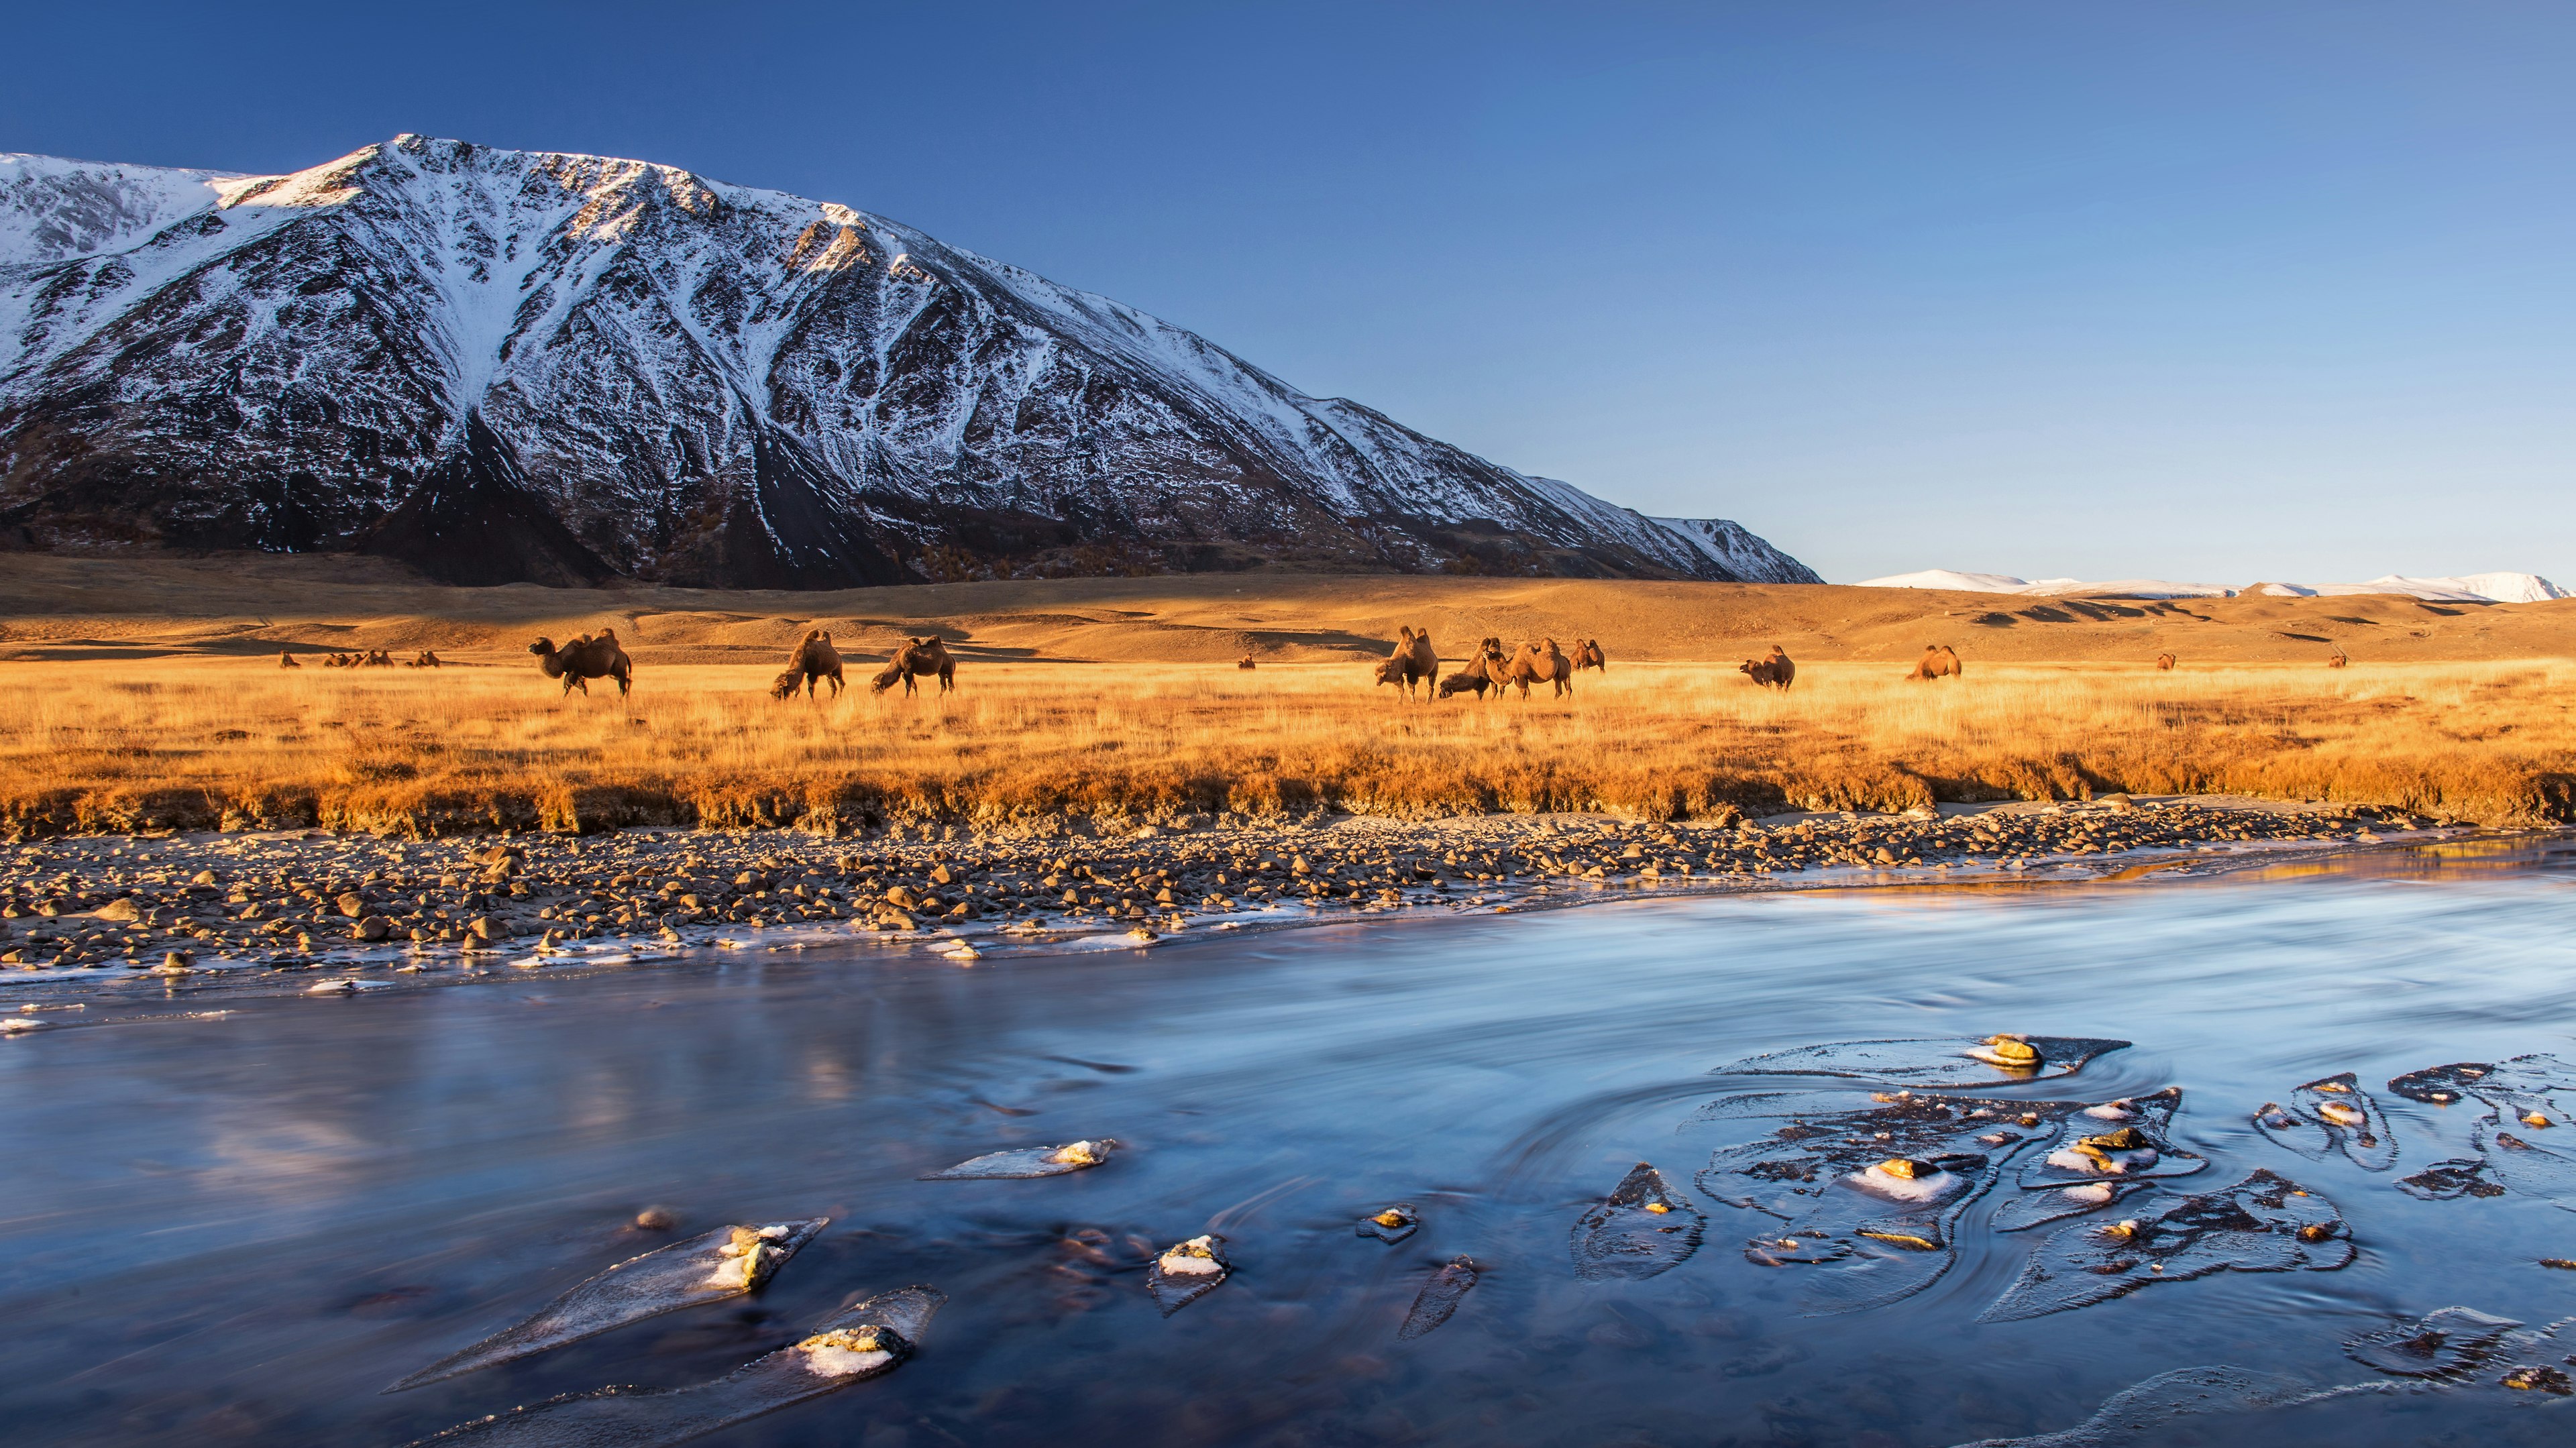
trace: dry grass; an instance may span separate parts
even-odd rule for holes
[[[1179,812],[1266,814],[1323,805],[1401,815],[1590,809],[1653,818],[1705,815],[1721,807],[1901,808],[1930,801],[2194,792],[2383,803],[2495,822],[2576,819],[2576,664],[2560,662],[2231,667],[2166,675],[2120,666],[1983,665],[1953,684],[1909,685],[1884,664],[1809,665],[1788,697],[1757,690],[1724,666],[1630,665],[1583,677],[1574,700],[1401,706],[1356,663],[1263,667],[972,664],[952,698],[849,695],[836,704],[776,703],[762,693],[774,666],[646,666],[630,708],[609,689],[564,701],[523,662],[437,671],[279,669],[269,660],[9,663],[0,697],[0,816],[21,831],[326,825],[439,834],[491,827],[596,828],[648,823],[841,827],[876,819],[952,818],[992,825],[1072,814],[1141,819]]]

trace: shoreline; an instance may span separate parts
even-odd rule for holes
[[[1724,825],[1627,822],[1594,815],[1490,816],[1423,823],[1350,815],[1248,827],[1150,827],[1111,837],[968,836],[953,828],[895,827],[854,840],[753,831],[638,830],[603,836],[419,842],[346,834],[79,837],[22,843],[0,868],[0,985],[16,984],[30,1009],[0,1014],[0,1030],[19,1035],[58,1022],[44,1011],[80,1003],[364,991],[691,961],[724,951],[782,953],[870,944],[939,964],[1143,948],[1213,935],[1366,920],[1565,909],[1611,901],[1864,888],[2100,883],[2169,874],[2207,876],[2425,844],[2553,838],[2564,831],[2499,830],[2365,808],[2214,797],[2142,799],[2115,796],[2087,803],[1962,806],[1904,814],[1806,814]]]

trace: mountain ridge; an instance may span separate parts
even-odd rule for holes
[[[407,134],[306,170],[272,177],[0,156],[0,528],[23,544],[387,552],[457,582],[651,580],[712,586],[818,587],[964,578],[1261,567],[1814,583],[1813,572],[1730,521],[1652,519],[1416,433],[1360,402],[1309,397],[1197,334],[874,215],[635,160],[495,149]]]

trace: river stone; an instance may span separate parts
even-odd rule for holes
[[[140,912],[131,899],[121,898],[111,901],[95,912],[96,918],[108,921],[134,921],[140,918]]]
[[[381,915],[370,914],[361,917],[354,928],[356,938],[371,941],[383,940],[392,933],[392,921]]]
[[[367,903],[364,896],[355,891],[349,891],[339,895],[334,902],[337,909],[342,915],[352,918],[358,918],[366,915]]]

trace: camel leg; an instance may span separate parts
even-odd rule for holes
[[[620,673],[617,678],[621,700],[627,698],[631,688],[631,673]]]

